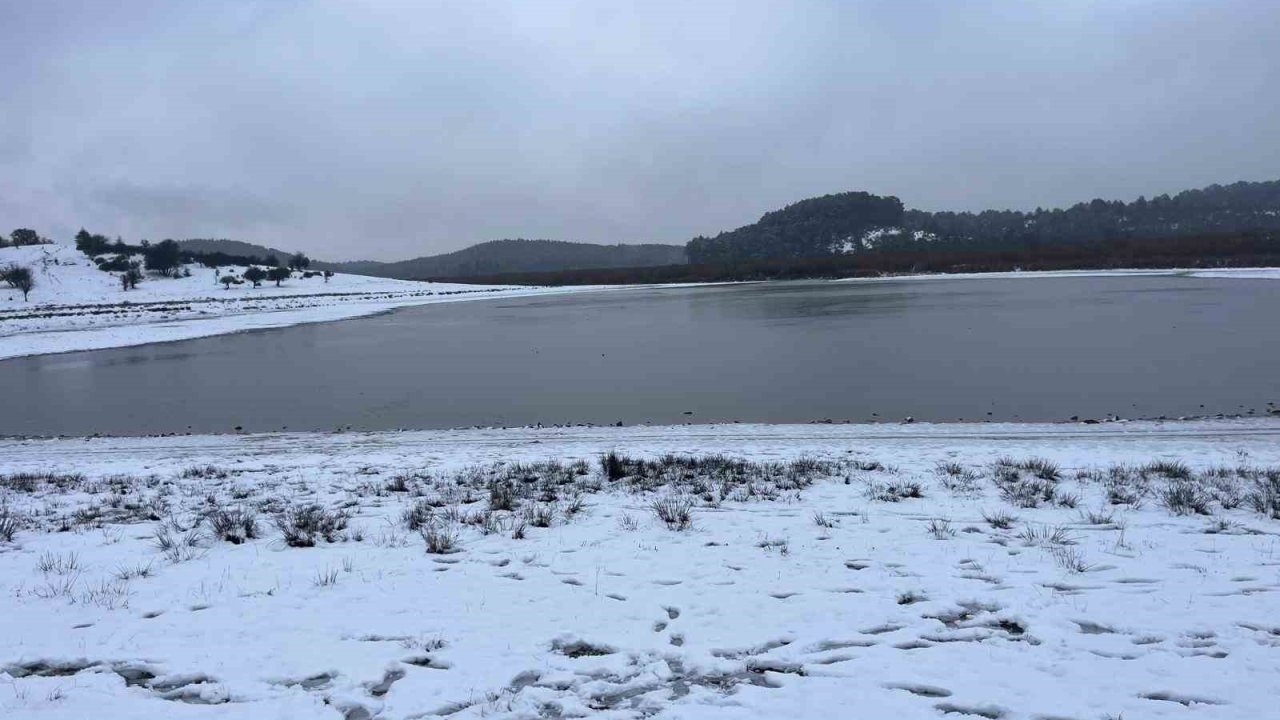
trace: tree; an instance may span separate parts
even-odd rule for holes
[[[164,276],[170,276],[181,264],[181,248],[173,239],[167,239],[159,243],[146,246],[144,253],[147,269],[158,272]]]
[[[323,275],[324,277],[324,283],[328,283],[329,279],[335,274],[331,271],[325,270]]]
[[[12,231],[10,237],[14,246],[24,246],[41,244],[43,241],[35,230],[24,228],[20,228]]]
[[[282,280],[287,279],[291,277],[291,272],[288,268],[282,267],[273,267],[267,273],[267,278],[275,282],[277,287],[279,287]]]
[[[298,252],[290,257],[288,267],[293,270],[300,271],[307,269],[311,263],[310,259],[302,252]]]
[[[260,287],[262,281],[268,276],[262,269],[255,266],[249,268],[243,273],[243,277],[253,283],[254,288]]]
[[[225,275],[218,279],[218,283],[219,282],[224,285],[224,289],[228,290],[232,284],[236,283],[238,279],[233,275]]]
[[[111,245],[107,238],[103,235],[91,234],[82,227],[75,237],[76,249],[89,256],[99,255],[105,253],[110,249]]]
[[[143,275],[139,261],[130,261],[120,276],[122,285],[122,289],[126,291],[137,288],[137,284],[142,280]]]
[[[24,301],[28,300],[29,292],[34,288],[35,284],[34,277],[30,268],[23,266],[11,265],[2,270],[3,278],[10,286],[19,290],[23,293]]]
[[[278,257],[273,253],[267,255],[263,262],[263,264],[269,267],[276,267],[280,265]]]

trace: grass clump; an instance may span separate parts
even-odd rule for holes
[[[211,530],[215,537],[233,544],[241,544],[247,540],[259,537],[259,531],[256,515],[251,511],[241,508],[234,509],[221,509],[210,513],[207,517]]]
[[[286,544],[291,547],[314,547],[320,539],[328,542],[338,541],[341,532],[347,528],[349,516],[346,512],[338,510],[329,510],[318,504],[312,504],[288,507],[275,519],[276,526],[282,532]]]
[[[693,501],[685,497],[673,495],[669,495],[655,500],[649,505],[651,510],[659,520],[665,524],[668,529],[675,531],[684,531],[691,527],[692,521]]]
[[[454,527],[450,524],[442,522],[431,522],[419,528],[419,534],[423,538],[426,554],[448,554],[456,551],[458,547],[459,537]]]
[[[1011,529],[1017,521],[1017,517],[1001,510],[991,512],[983,511],[982,515],[984,520],[992,527],[996,529]]]

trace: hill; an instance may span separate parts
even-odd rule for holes
[[[504,239],[481,243],[455,252],[394,262],[365,261],[329,262],[312,260],[313,269],[397,279],[422,279],[438,277],[472,277],[486,274],[591,269],[608,269],[685,263],[685,248],[678,245],[643,244],[639,245],[605,245],[547,240]],[[189,239],[178,242],[184,250],[206,253],[221,253],[231,256],[265,258],[273,255],[282,260],[288,258],[292,252],[229,239]]]
[[[977,213],[904,210],[900,199],[851,191],[804,200],[765,215],[755,223],[710,237],[696,237],[686,245],[692,264],[716,264],[853,254],[889,249],[898,251],[935,249],[999,251],[1053,244],[1075,245],[1129,239],[1145,239],[1280,229],[1280,181],[1223,184],[1130,202],[1096,199],[1066,208],[1034,211],[990,210]]]
[[[362,262],[320,264],[316,266],[342,272],[402,279],[422,279],[444,277],[464,278],[490,274],[595,269],[606,269],[678,264],[686,263],[685,248],[677,245],[604,245],[548,240],[505,239],[481,243],[452,253],[389,263]]]
[[[182,249],[190,252],[207,253],[220,253],[231,256],[246,257],[256,257],[264,260],[270,256],[274,256],[278,259],[283,261],[294,253],[290,251],[285,251],[245,242],[227,239],[202,239],[196,238],[177,241]],[[315,269],[330,269],[322,266]],[[316,265],[324,265],[323,262]]]

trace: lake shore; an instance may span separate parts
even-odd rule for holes
[[[1259,419],[1076,426],[1019,424],[798,426],[750,425],[262,435],[0,441],[0,495],[17,532],[0,546],[0,673],[13,692],[0,693],[0,714],[33,718],[146,717],[216,711],[219,717],[365,718],[446,714],[463,719],[557,708],[567,715],[625,709],[729,718],[829,717],[830,707],[853,703],[872,716],[934,717],[940,712],[995,713],[1002,717],[1152,715],[1191,704],[1205,718],[1263,717],[1270,711],[1270,679],[1280,670],[1272,605],[1280,586],[1275,554],[1280,522],[1256,511],[1250,499],[1280,461],[1280,421]],[[343,526],[307,539],[287,520],[312,503]],[[1176,503],[1175,488],[1195,489],[1208,515]],[[609,452],[617,454],[617,475],[598,460]]]

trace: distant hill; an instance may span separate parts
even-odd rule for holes
[[[328,262],[312,259],[312,269],[399,279],[422,279],[440,277],[470,277],[487,274],[592,269],[605,269],[682,264],[686,261],[684,246],[651,244],[633,245],[603,245],[547,240],[508,239],[485,242],[451,253],[394,262],[364,261]],[[291,252],[234,240],[220,239],[188,239],[179,242],[185,250],[210,253],[217,252],[238,256],[265,258],[272,254],[281,260],[287,259]]]
[[[686,245],[691,263],[718,264],[863,253],[878,250],[1013,250],[1050,244],[1081,244],[1116,240],[1190,236],[1280,229],[1280,181],[1219,185],[1129,202],[1096,199],[1063,209],[1024,211],[990,210],[977,213],[904,210],[899,198],[851,192],[804,200],[765,215],[756,223],[710,237],[696,237]]]
[[[190,252],[211,253],[221,253],[233,256],[266,258],[272,255],[283,261],[292,255],[293,251],[285,251],[245,242],[227,239],[188,239],[177,241],[182,249]]]
[[[506,239],[481,243],[452,253],[389,263],[363,261],[326,264],[322,269],[400,279],[420,279],[446,277],[462,278],[502,273],[592,269],[604,269],[681,264],[686,263],[685,248],[677,245],[600,245],[549,240]]]

